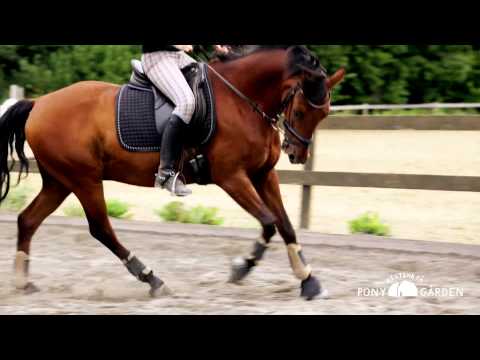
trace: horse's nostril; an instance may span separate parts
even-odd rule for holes
[[[290,161],[293,162],[294,162],[295,158],[296,157],[292,154],[290,154],[289,157]]]

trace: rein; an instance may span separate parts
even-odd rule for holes
[[[245,101],[249,103],[253,110],[262,116],[262,118],[274,125],[278,123],[280,115],[284,109],[278,114],[274,117],[271,117],[263,111],[261,109],[259,105],[245,95],[232,84],[209,65],[207,65],[212,72],[229,88],[239,97]]]
[[[277,124],[281,121],[281,114],[290,107],[294,98],[298,93],[302,94],[310,106],[315,109],[324,109],[330,105],[331,96],[330,92],[327,99],[324,104],[320,105],[313,104],[305,95],[303,90],[299,84],[291,89],[288,95],[282,102],[279,112],[273,117],[270,116],[264,112],[258,104],[245,95],[226,79],[208,64],[207,63],[208,68],[231,90],[239,97],[248,103],[253,109],[256,112],[265,120],[270,123],[275,130],[281,131]],[[288,133],[292,135],[304,146],[308,148],[312,143],[313,139],[307,139],[300,134],[286,120],[282,122]]]

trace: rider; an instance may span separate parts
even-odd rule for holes
[[[176,107],[163,134],[160,166],[156,178],[155,186],[163,188],[178,196],[187,196],[192,193],[177,175],[176,166],[182,152],[184,140],[184,133],[194,114],[196,103],[194,95],[181,70],[196,61],[185,53],[193,51],[193,45],[143,45],[142,65],[147,76],[160,91],[174,103]],[[221,45],[215,45],[215,51],[224,54],[228,52],[228,48]]]

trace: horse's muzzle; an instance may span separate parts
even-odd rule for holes
[[[303,164],[307,163],[308,155],[308,150],[306,151],[302,147],[301,151],[297,146],[292,145],[291,143],[286,140],[282,143],[282,149],[288,156],[290,163],[294,165]]]

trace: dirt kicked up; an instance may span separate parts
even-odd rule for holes
[[[276,237],[264,261],[240,286],[227,284],[231,259],[248,253],[258,232],[252,230],[239,230],[237,238],[226,230],[168,225],[163,233],[162,225],[155,225],[155,232],[148,226],[126,225],[117,232],[121,241],[160,276],[175,293],[170,297],[155,299],[149,298],[147,286],[136,281],[109,251],[91,237],[83,225],[68,226],[59,222],[42,226],[32,242],[31,278],[42,291],[28,296],[13,289],[12,278],[16,236],[16,223],[0,220],[0,314],[249,314],[480,314],[480,252],[473,247],[469,248],[453,245],[436,253],[430,251],[427,243],[413,241],[411,250],[406,249],[409,245],[382,247],[355,237],[331,237],[310,233],[299,236],[301,242],[304,237],[304,253],[329,293],[329,298],[307,302],[299,298],[299,283],[292,274],[283,243]],[[408,287],[401,289],[405,280],[411,280],[425,296],[409,297],[390,297],[385,291],[409,291]],[[462,290],[455,293],[444,293],[452,289]],[[364,247],[356,246],[363,243],[371,245]],[[385,239],[393,244],[397,240]],[[437,293],[435,289],[448,289]]]

